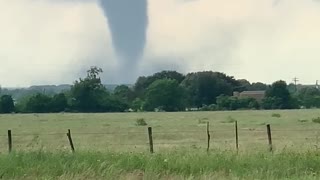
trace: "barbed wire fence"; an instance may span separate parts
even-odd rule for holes
[[[274,150],[274,140],[285,139],[285,140],[291,138],[282,135],[274,137],[274,133],[282,132],[300,132],[317,133],[317,135],[313,137],[294,137],[294,140],[300,140],[304,141],[309,140],[319,143],[320,148],[320,129],[313,128],[307,129],[272,129],[270,124],[266,124],[265,129],[245,128],[239,128],[237,121],[235,121],[234,126],[227,130],[223,129],[210,129],[209,121],[203,130],[189,130],[157,131],[157,128],[148,127],[143,131],[104,132],[73,132],[69,128],[64,134],[63,132],[47,133],[24,133],[14,132],[9,129],[7,135],[0,134],[0,138],[7,138],[8,142],[8,152],[11,153],[14,149],[15,138],[20,137],[35,137],[54,136],[65,137],[71,152],[76,152],[78,142],[74,140],[74,137],[95,136],[124,136],[130,137],[134,135],[144,137],[143,143],[139,142],[123,142],[119,143],[113,142],[107,143],[108,146],[144,146],[149,149],[150,153],[154,153],[158,147],[162,146],[171,145],[179,146],[188,145],[193,146],[199,144],[204,146],[209,153],[212,143],[227,143],[231,145],[234,144],[234,149],[238,152],[241,147],[239,144],[246,141],[252,141],[252,139],[241,139],[240,135],[249,134],[255,136],[255,141],[260,141],[265,143],[268,148],[268,151],[273,152]],[[195,140],[186,139],[186,141],[176,140],[169,140],[158,138],[158,136],[165,135],[173,136],[178,134],[188,135],[188,137],[192,137],[194,135],[201,135],[199,139]],[[219,138],[218,133],[227,134],[229,137]]]

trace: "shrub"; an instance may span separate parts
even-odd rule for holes
[[[316,117],[318,118],[314,118],[313,117],[312,122],[316,123],[320,123],[320,117]]]
[[[216,104],[212,104],[208,106],[207,105],[203,105],[200,109],[202,111],[214,111],[218,110],[218,108]]]
[[[200,111],[210,111],[210,110],[209,106],[205,105],[203,105],[200,109]]]
[[[303,123],[308,122],[308,120],[304,119],[299,119],[298,122]]]
[[[272,117],[279,118],[281,117],[281,114],[277,113],[273,113],[272,116]]]
[[[136,126],[147,126],[148,125],[146,121],[145,122],[144,118],[140,118],[136,120]]]

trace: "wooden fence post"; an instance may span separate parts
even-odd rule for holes
[[[153,127],[148,127],[148,135],[149,139],[150,153],[154,153],[153,143],[152,128]]]
[[[272,152],[273,150],[272,142],[271,127],[269,123],[267,126],[268,143],[269,143],[269,151]]]
[[[210,146],[210,142],[211,138],[210,131],[209,126],[210,128],[209,124],[210,125],[208,121],[207,124],[207,134],[208,138],[207,145],[207,152],[209,152]]]
[[[236,143],[236,147],[237,153],[239,150],[239,144],[238,131],[238,124],[236,120],[235,122],[235,129]]]
[[[8,148],[10,154],[12,151],[12,135],[11,130],[8,130]]]
[[[71,148],[71,149],[74,154],[75,150],[74,145],[72,140],[71,131],[69,128],[68,131],[67,135]]]

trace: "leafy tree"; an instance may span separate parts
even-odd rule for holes
[[[255,91],[264,91],[268,89],[268,85],[265,84],[260,82],[255,82],[257,83],[252,83],[248,90]]]
[[[281,109],[283,107],[282,104],[282,100],[280,98],[274,97],[265,97],[262,101],[262,105],[261,103],[262,108],[267,110],[276,109]]]
[[[231,108],[232,99],[229,97],[231,96],[221,95],[219,96],[218,96],[216,101],[217,103],[218,108],[221,110],[230,110]]]
[[[291,109],[298,108],[298,106],[295,98],[291,97],[289,90],[287,89],[287,85],[285,81],[281,81],[281,80],[273,83],[271,87],[266,91],[266,98],[268,98],[264,100],[264,104],[268,103],[266,104],[274,103],[271,105],[272,109]],[[264,106],[269,108],[270,106],[269,104],[268,106]]]
[[[239,86],[235,88],[235,92],[236,91],[240,92],[250,90],[251,86],[251,84],[248,80],[244,79],[241,79],[236,81],[239,83]]]
[[[135,111],[143,111],[144,103],[144,101],[139,98],[135,98],[137,99],[134,99],[131,105],[131,108]]]
[[[277,81],[273,83],[270,89],[266,92],[266,96],[269,97],[277,97],[285,100],[289,99],[290,95],[289,91],[288,91],[286,82],[281,80],[279,81]]]
[[[240,92],[245,91],[264,91],[268,89],[268,85],[265,84],[260,82],[256,82],[251,84],[248,80],[244,79],[241,79],[236,81],[239,83],[239,84],[240,85],[233,90]]]
[[[128,103],[127,103],[115,96],[108,95],[103,98],[101,102],[101,106],[104,112],[122,112],[126,111],[129,107]]]
[[[53,112],[62,112],[66,110],[68,106],[68,101],[66,95],[64,93],[61,93],[54,95],[49,106],[50,106],[50,111]]]
[[[217,97],[217,103],[218,109],[223,110],[230,110],[247,109],[259,109],[259,104],[255,99],[251,98],[239,98],[231,96],[230,96],[221,95]]]
[[[27,102],[26,105],[26,110],[27,112],[40,113],[46,113],[51,111],[50,106],[52,99],[51,97],[44,94],[41,94],[39,93],[35,95],[30,97]]]
[[[114,93],[113,93],[116,97],[120,99],[124,102],[128,103],[132,102],[134,98],[134,94],[133,90],[128,87],[129,86],[123,85],[119,85],[121,86],[118,86],[114,89]]]
[[[305,108],[310,108],[314,107],[319,108],[320,106],[320,90],[316,88],[312,87],[305,87],[298,91],[297,97],[299,100],[302,106],[307,107]]]
[[[165,111],[176,111],[183,110],[185,109],[184,96],[184,90],[179,84],[176,80],[170,79],[161,79],[155,81],[147,88],[146,97],[146,101],[144,107],[146,110],[151,111],[155,109],[155,108],[159,108]]]
[[[162,71],[157,73],[156,73],[152,76],[154,80],[165,79],[170,79],[175,80],[179,83],[181,83],[184,79],[185,78],[184,75],[176,71]]]
[[[75,81],[74,85],[71,88],[71,92],[70,92],[72,100],[72,107],[81,112],[98,112],[105,111],[103,103],[104,103],[105,96],[109,96],[109,94],[106,89],[101,82],[101,80],[99,76],[99,74],[103,72],[101,68],[93,67],[91,67],[87,72],[87,77],[83,79],[80,78],[79,81]]]
[[[200,109],[200,111],[215,111],[219,110],[219,108],[216,104],[213,104],[209,105],[203,105]]]
[[[1,95],[0,102],[0,113],[10,113],[14,112],[15,108],[14,102],[11,96],[9,95],[3,95],[2,97]]]
[[[248,99],[247,104],[248,102],[248,109],[256,109],[257,110],[261,108],[261,106],[257,100],[252,98],[246,98]]]
[[[16,112],[21,113],[26,113],[28,112],[27,107],[27,103],[31,97],[32,96],[24,96],[20,98],[16,101],[15,107],[16,111]]]
[[[238,109],[259,109],[260,107],[260,105],[256,99],[252,98],[248,97],[250,98],[239,98],[237,99]]]
[[[192,73],[188,74],[184,80],[181,84],[187,90],[189,102],[189,106],[195,106],[200,107],[204,105],[214,104],[216,101],[216,97],[223,94],[232,96],[234,88],[239,87],[239,83],[232,77],[226,75],[222,73],[209,71],[204,71],[206,72],[202,72]]]
[[[176,71],[162,71],[146,77],[145,76],[139,77],[136,82],[134,86],[134,91],[136,96],[140,98],[143,98],[147,88],[155,81],[161,79],[171,79],[175,80],[179,83],[181,83],[184,79],[184,75]]]

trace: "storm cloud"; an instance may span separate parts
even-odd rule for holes
[[[5,86],[26,86],[34,84],[52,84],[71,83],[76,79],[84,75],[87,68],[93,65],[101,66],[105,71],[103,79],[106,83],[133,83],[137,76],[127,72],[137,66],[138,75],[143,75],[166,69],[175,69],[184,73],[205,70],[221,71],[239,78],[245,78],[252,81],[261,81],[269,83],[279,79],[290,81],[296,76],[304,83],[314,83],[319,77],[316,73],[320,64],[319,58],[320,24],[320,7],[316,0],[283,0],[274,7],[274,0],[243,0],[239,1],[229,0],[149,0],[140,20],[133,23],[129,12],[119,5],[117,13],[123,13],[116,22],[127,32],[135,32],[136,24],[145,25],[139,33],[124,33],[123,37],[130,43],[130,49],[126,46],[121,46],[116,42],[125,42],[116,39],[114,30],[116,26],[111,24],[110,11],[97,0],[0,0],[0,85]],[[130,4],[138,0],[130,0]],[[116,2],[125,0],[113,0]],[[124,67],[122,71],[119,67]]]
[[[146,42],[147,31],[148,23],[148,5],[147,0],[100,0],[99,4],[103,10],[105,15],[111,32],[112,38],[113,46],[121,62],[121,66],[125,66],[123,70],[128,70],[136,67],[138,62],[141,58],[143,54]]]

